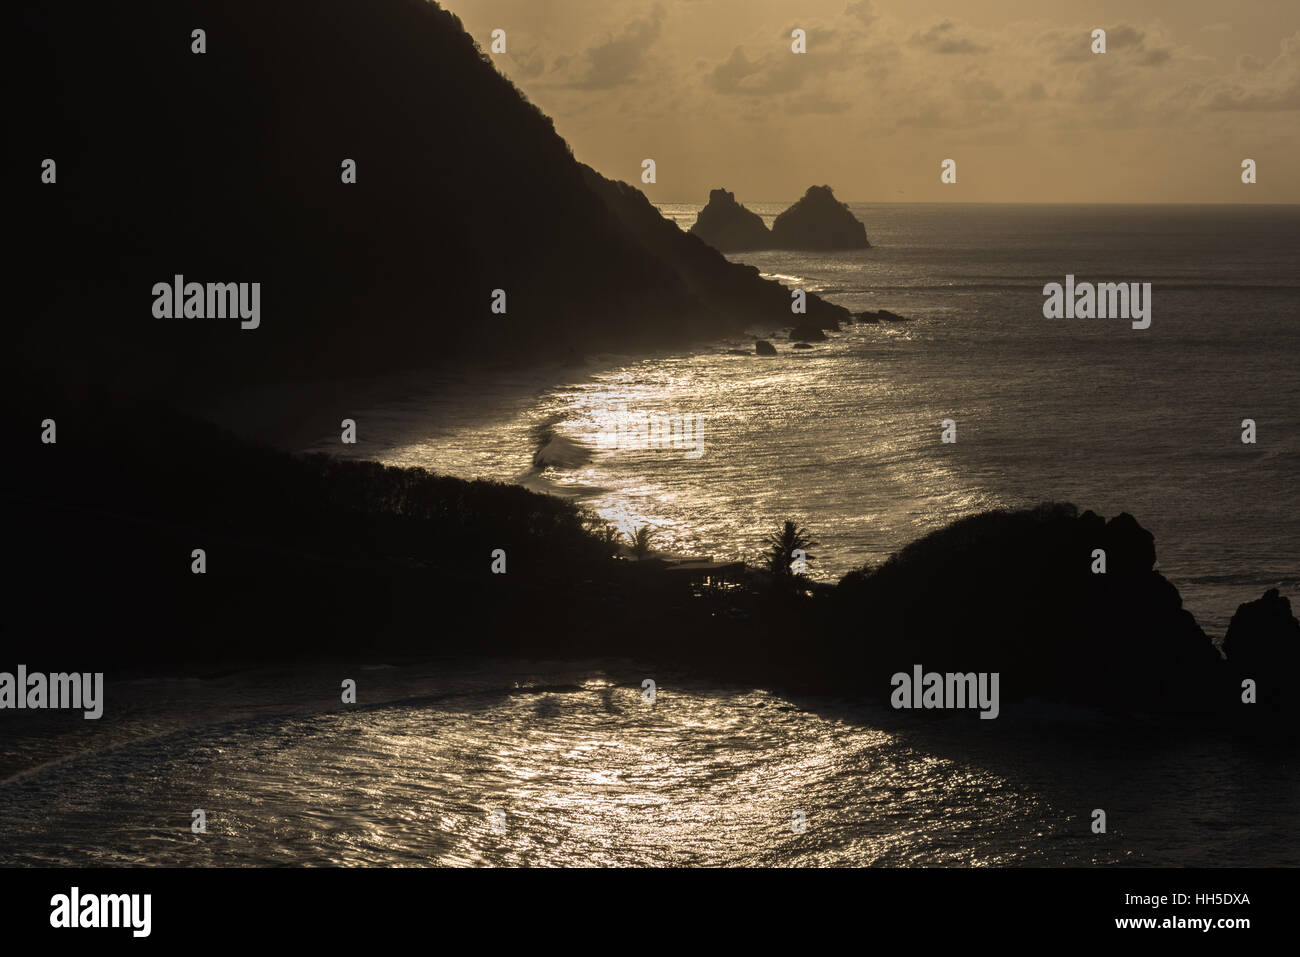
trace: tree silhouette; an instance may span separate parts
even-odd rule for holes
[[[805,561],[811,561],[813,557],[808,550],[820,544],[813,540],[807,529],[797,526],[795,522],[787,520],[780,531],[773,533],[766,538],[764,543],[767,547],[767,561],[769,570],[779,578],[796,577],[791,568],[795,550],[802,550]]]
[[[648,526],[644,526],[635,530],[631,537],[631,549],[634,556],[639,560],[644,558],[650,552],[650,546],[654,533],[653,529]]]

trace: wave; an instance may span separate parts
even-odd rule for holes
[[[532,471],[539,474],[550,468],[570,470],[582,467],[592,461],[594,453],[587,445],[561,433],[557,427],[564,417],[559,415],[552,415],[532,429],[532,436],[535,446],[532,462]]]
[[[560,432],[557,426],[569,416],[554,413],[531,430],[534,451],[530,468],[516,477],[513,482],[532,491],[561,498],[586,498],[604,493],[606,489],[596,486],[554,481],[554,473],[572,471],[589,464],[594,458],[594,452],[588,445]]]

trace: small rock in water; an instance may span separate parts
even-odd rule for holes
[[[820,327],[810,324],[803,324],[790,329],[789,338],[793,341],[807,342],[810,341],[826,341],[827,337],[824,332]]]

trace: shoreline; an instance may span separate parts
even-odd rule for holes
[[[421,438],[434,449],[451,433],[462,433],[477,423],[488,425],[510,421],[548,391],[586,382],[601,372],[650,360],[732,352],[734,344],[772,334],[767,327],[751,327],[741,335],[707,337],[686,346],[664,349],[592,354],[577,362],[553,360],[533,362],[520,357],[472,362],[448,362],[428,369],[337,381],[319,380],[290,382],[228,394],[191,410],[236,434],[293,454],[321,453],[349,460],[378,461],[473,480],[484,476],[462,468],[450,472],[435,458],[428,464],[393,461],[392,444],[367,448],[364,414],[415,403],[426,420]],[[526,470],[492,479],[562,500],[585,504],[607,490],[594,486],[557,486],[536,472]],[[1217,594],[1226,591],[1218,586],[1204,626],[1217,647],[1222,643],[1231,614],[1243,598],[1236,588],[1225,598]],[[354,447],[340,449],[336,416],[357,418],[362,436]],[[1293,588],[1289,581],[1260,579],[1242,585],[1260,592],[1268,587]],[[1174,581],[1181,593],[1196,586],[1181,579]],[[844,573],[817,580],[833,585]],[[454,408],[455,419],[438,414]],[[1031,507],[1028,500],[1005,507]],[[841,329],[840,336],[852,330],[856,322]],[[903,548],[915,535],[897,545]],[[1197,606],[1205,609],[1205,595]]]
[[[18,590],[53,609],[48,626],[65,640],[22,662],[34,671],[88,670],[183,677],[196,660],[229,676],[234,661],[252,674],[344,661],[384,664],[400,660],[638,660],[718,685],[748,684],[782,694],[863,700],[891,674],[919,662],[936,669],[1002,673],[1008,713],[1030,694],[1103,711],[1153,712],[1174,721],[1246,723],[1265,736],[1292,696],[1273,689],[1256,725],[1233,706],[1232,680],[1242,671],[1235,646],[1226,661],[1157,570],[1154,537],[1126,513],[1109,520],[1064,504],[972,515],[905,544],[883,565],[820,590],[747,573],[734,587],[616,558],[564,503],[512,486],[414,474],[361,461],[314,460],[267,450],[176,415],[129,415],[109,401],[84,408],[89,438],[13,477],[29,500],[14,522],[36,547]],[[78,602],[66,602],[65,584],[44,579],[39,570],[73,544],[109,560],[77,582]],[[1245,650],[1263,656],[1254,673],[1269,679],[1288,673],[1268,649],[1278,616],[1260,600],[1265,617],[1244,628]],[[1098,577],[1073,558],[1100,544],[1109,552],[1112,573]],[[135,621],[127,640],[108,648],[97,638],[102,620]],[[209,577],[192,575],[188,551],[197,540],[212,551]],[[510,546],[510,575],[489,574],[488,554],[502,542]],[[160,426],[178,438],[164,447],[155,440]],[[93,468],[98,480],[90,487],[77,478]],[[93,429],[100,422],[125,423],[115,430]]]
[[[979,734],[981,722],[961,712],[898,710],[874,696],[848,697],[840,691],[799,689],[778,681],[758,684],[741,674],[728,678],[678,663],[663,665],[651,658],[614,653],[570,658],[528,654],[490,655],[467,653],[446,656],[384,655],[367,664],[341,657],[320,660],[254,661],[206,674],[178,666],[129,669],[105,684],[109,706],[102,720],[84,721],[78,712],[28,712],[14,721],[0,766],[0,789],[59,764],[159,740],[264,720],[325,718],[406,709],[474,707],[481,700],[580,693],[605,687],[640,696],[642,676],[653,675],[662,691],[689,694],[737,694],[757,689],[787,707],[810,714],[834,715],[859,727],[903,736],[913,745],[945,751],[976,745],[990,753],[1014,754],[1024,744],[1035,748],[1058,738],[1104,731],[1125,734],[1130,747],[1143,742],[1166,745],[1170,735],[1189,741],[1212,735],[1226,741],[1252,741],[1274,747],[1297,743],[1285,730],[1241,718],[1225,721],[1219,713],[1173,714],[1127,710],[1034,697],[1006,702],[997,727],[1007,729],[1006,739]],[[339,702],[339,677],[356,678],[360,692],[357,705]]]
[[[655,349],[604,350],[573,360],[546,359],[540,362],[521,356],[483,360],[451,361],[418,369],[408,369],[349,379],[302,379],[254,386],[221,394],[213,399],[178,403],[178,409],[207,420],[241,437],[293,454],[312,451],[338,434],[333,412],[323,413],[324,408],[335,409],[340,417],[354,416],[367,409],[380,409],[415,398],[428,402],[430,410],[439,402],[477,408],[477,418],[489,422],[511,402],[534,397],[550,389],[589,379],[592,375],[642,361],[732,351],[741,343],[770,338],[772,325],[763,323],[730,335],[713,335],[671,348]],[[496,406],[481,407],[486,386],[505,387],[493,393]],[[777,332],[787,332],[799,325],[776,326]],[[444,423],[431,420],[430,429],[436,432]]]

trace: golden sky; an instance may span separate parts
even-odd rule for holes
[[[492,59],[555,123],[578,157],[608,176],[636,183],[656,202],[704,202],[711,187],[731,188],[741,202],[792,202],[809,184],[830,184],[841,200],[868,202],[1300,202],[1300,3],[1295,0],[598,0],[443,0],[486,51],[494,28],[506,30],[507,52]],[[957,161],[957,184],[940,183],[941,161]],[[656,160],[657,184],[641,184],[641,161]],[[1256,160],[1258,183],[1241,184],[1241,162]],[[807,53],[793,54],[791,32],[798,27],[807,33]],[[1094,28],[1107,30],[1107,53],[1090,52]]]

